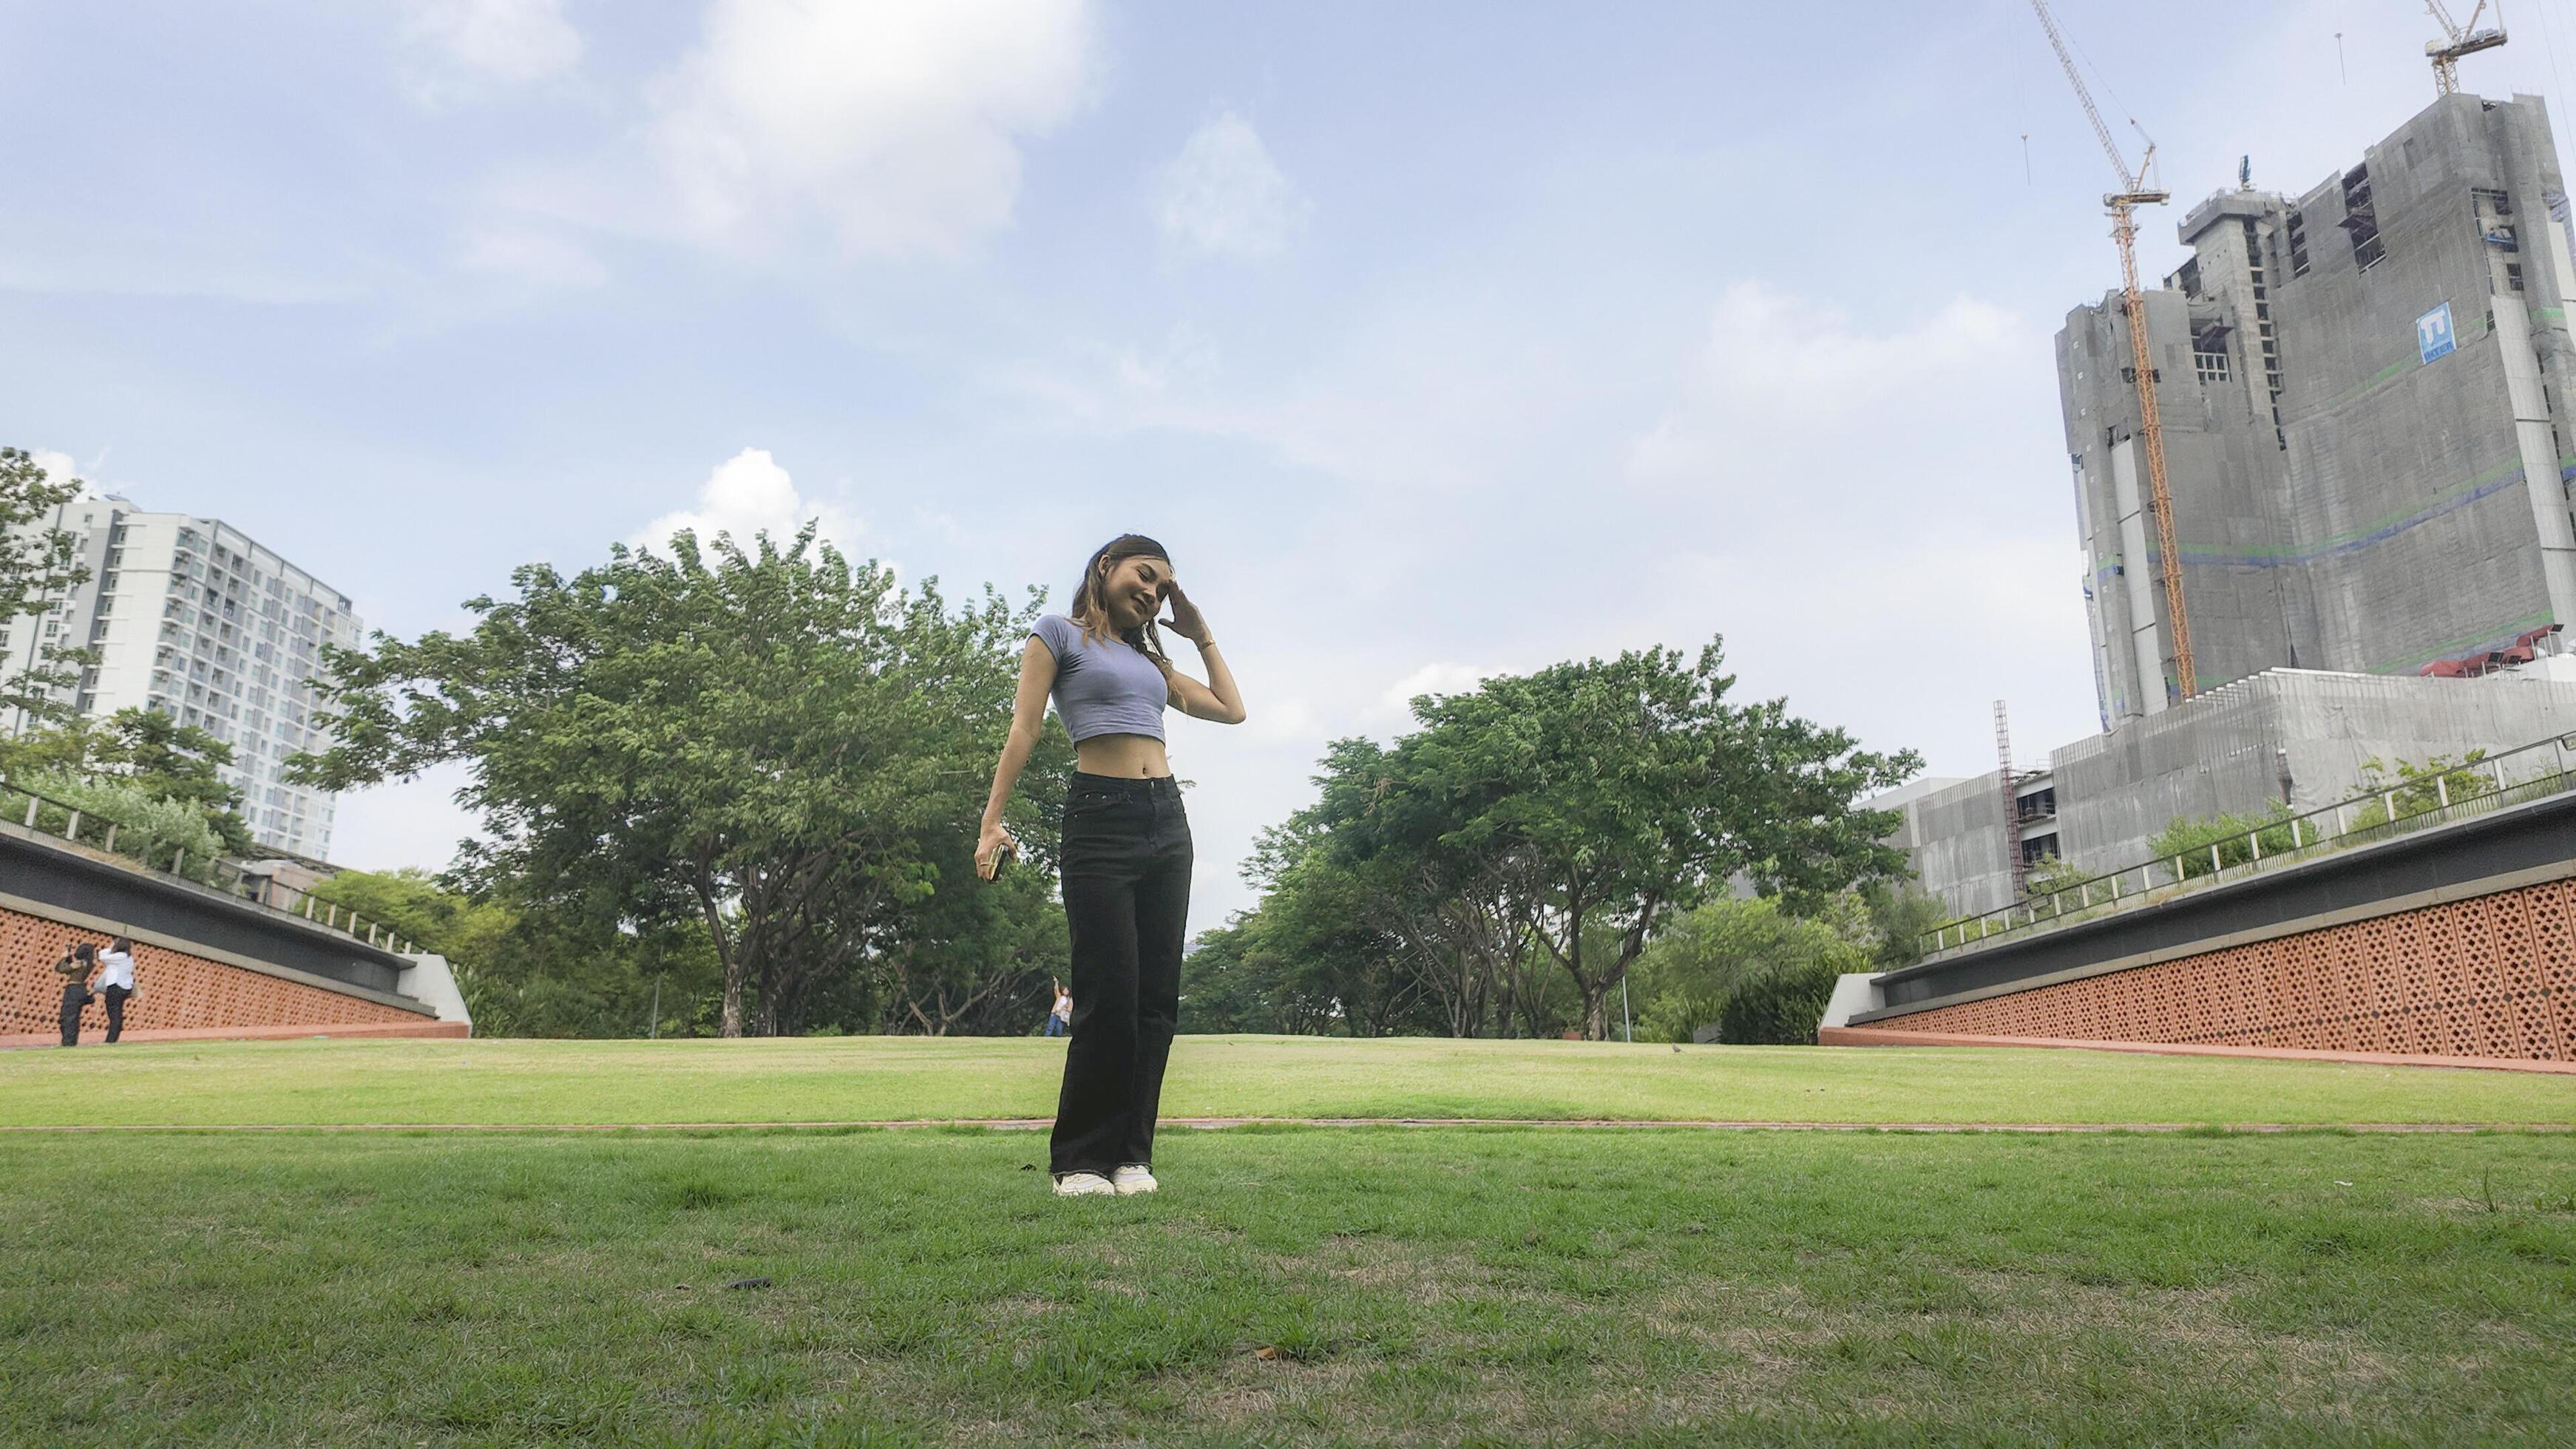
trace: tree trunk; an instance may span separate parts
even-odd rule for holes
[[[707,872],[701,869],[694,884],[723,972],[723,989],[720,1032],[722,1038],[740,1038],[743,1034],[743,1000],[744,966],[738,944],[728,939],[713,882]]]

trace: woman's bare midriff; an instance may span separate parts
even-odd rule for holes
[[[1171,775],[1164,741],[1150,736],[1131,734],[1111,734],[1091,737],[1077,743],[1077,770],[1082,773],[1123,778],[1157,778]]]

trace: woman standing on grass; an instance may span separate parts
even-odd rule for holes
[[[1006,802],[1036,742],[1051,693],[1078,755],[1063,814],[1062,891],[1069,927],[1074,1011],[1050,1158],[1056,1195],[1131,1194],[1157,1190],[1150,1163],[1161,1085],[1175,1028],[1192,861],[1190,830],[1166,755],[1162,715],[1168,706],[1198,718],[1235,725],[1247,717],[1236,686],[1203,617],[1177,584],[1165,549],[1149,538],[1129,533],[1092,555],[1065,616],[1042,617],[1024,649],[1011,727],[982,820],[976,859],[979,876],[992,880],[1017,844],[1002,824]],[[1207,672],[1205,685],[1177,670],[1162,649],[1158,627],[1195,643]],[[1157,624],[1155,611],[1168,600],[1173,616]]]

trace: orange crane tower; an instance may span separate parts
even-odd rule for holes
[[[2180,699],[2196,695],[2194,664],[2177,547],[2171,517],[2171,499],[2143,299],[2139,286],[2134,251],[2136,206],[2168,202],[2171,193],[2145,185],[2155,151],[2151,137],[2137,169],[2133,173],[2089,93],[2045,0],[2030,1],[2099,141],[2121,181],[2120,191],[2104,195],[2121,257],[2124,309],[2129,333],[2140,418],[2140,437],[2146,458],[2151,510],[2155,519],[2162,588]]]

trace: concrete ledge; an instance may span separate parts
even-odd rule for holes
[[[434,1021],[416,1023],[366,1023],[149,1029],[130,1029],[121,1034],[117,1046],[151,1042],[238,1040],[292,1040],[322,1037],[337,1039],[362,1038],[467,1038],[471,1032],[467,1023]],[[0,1050],[40,1048],[60,1049],[59,1033],[0,1034]],[[95,1027],[85,1030],[79,1045],[83,1048],[106,1046]]]
[[[1820,1046],[1969,1047],[2059,1048],[2131,1053],[2337,1062],[2350,1064],[2514,1071],[2576,1076],[2576,1062],[2200,1044],[1992,1036],[1885,1028],[1844,1026],[1820,1028],[1817,1041]]]
[[[434,1016],[433,1008],[398,995],[398,982],[411,959],[295,915],[140,867],[121,858],[46,837],[0,821],[0,905],[70,925],[149,942],[200,957]]]
[[[1853,1015],[1852,1025],[1892,1024],[1919,1012],[2202,955],[2210,952],[2575,877],[2576,863],[2568,842],[2576,837],[2576,792],[2568,792],[2379,842],[2289,863],[2136,908],[1959,947],[1878,977],[1881,1004]]]

